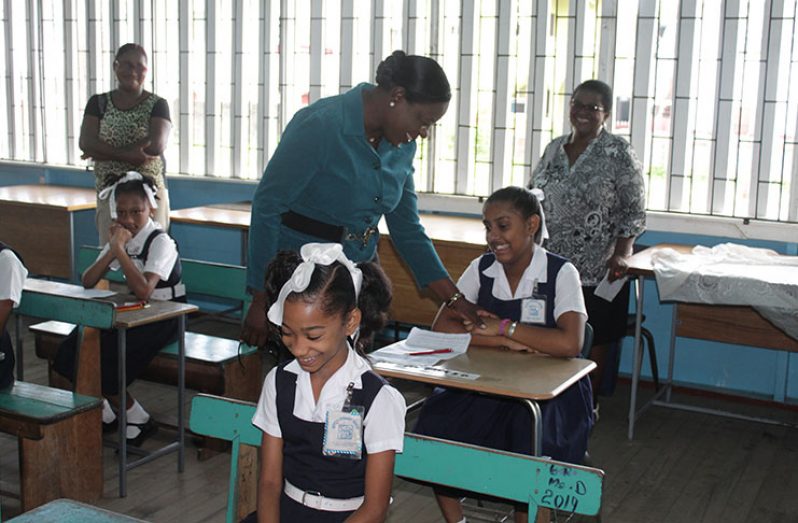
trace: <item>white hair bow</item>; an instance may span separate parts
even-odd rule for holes
[[[316,265],[328,266],[337,261],[343,264],[349,271],[353,281],[356,301],[359,295],[363,278],[362,271],[356,267],[354,263],[343,254],[343,245],[336,243],[309,243],[302,246],[300,252],[303,262],[298,265],[289,279],[282,287],[277,299],[270,307],[267,315],[269,320],[276,325],[282,325],[283,321],[284,303],[289,294],[293,292],[302,292],[308,287]]]
[[[544,192],[538,188],[534,188],[529,190],[535,195],[539,202],[540,206],[540,240],[537,245],[542,245],[543,241],[549,238],[549,234],[545,222],[545,217],[542,202],[545,197]]]
[[[116,187],[120,184],[136,180],[144,180],[144,177],[139,172],[133,171],[129,171],[112,185],[101,190],[98,195],[98,198],[102,200],[108,199],[111,218],[115,220],[117,217],[115,194]],[[143,183],[143,188],[151,208],[157,208],[157,203],[155,197],[155,193],[148,183]]]

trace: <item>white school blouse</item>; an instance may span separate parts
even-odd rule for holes
[[[161,280],[167,280],[178,257],[177,245],[168,234],[159,234],[150,244],[147,264],[135,256],[141,254],[145,241],[154,230],[162,228],[150,218],[147,223],[125,246],[126,251],[139,271],[143,273],[153,273],[159,276]],[[99,259],[109,251],[110,247],[107,242],[96,259]],[[121,269],[118,260],[114,260],[110,265],[110,269],[115,271]]]
[[[10,249],[7,248],[0,252],[0,300],[12,300],[14,308],[18,307],[21,297],[25,280],[28,274],[28,271],[17,257]]]
[[[548,260],[545,249],[535,245],[532,260],[525,270],[514,295],[511,291],[509,283],[501,263],[496,261],[484,270],[484,274],[493,279],[492,295],[498,299],[505,301],[533,296],[534,282],[547,283],[547,268]],[[558,272],[555,287],[554,319],[557,320],[561,314],[571,311],[577,312],[587,317],[579,274],[573,264],[566,262]],[[473,303],[477,301],[480,286],[479,271],[480,256],[471,262],[458,281],[457,286],[464,297]]]
[[[310,379],[310,374],[302,369],[295,359],[286,366],[284,371],[298,374],[293,415],[305,421],[324,424],[328,410],[342,410],[348,384],[353,381],[356,389],[362,389],[362,382],[360,376],[371,368],[368,362],[349,346],[347,358],[344,364],[325,384],[319,396],[319,402],[314,401]],[[364,442],[367,453],[371,454],[389,450],[402,451],[404,439],[406,406],[403,396],[392,386],[385,384],[377,394],[364,420]],[[270,436],[281,438],[282,434],[278,419],[276,407],[276,375],[276,366],[267,375],[252,423]]]

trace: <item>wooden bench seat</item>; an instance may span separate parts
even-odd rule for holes
[[[261,364],[260,355],[255,347],[242,344],[239,354],[239,341],[191,332],[185,332],[186,361],[185,378],[187,387],[202,392],[240,399],[257,400],[262,386]],[[60,384],[60,377],[51,369],[59,345],[75,326],[69,323],[54,321],[48,321],[29,326],[35,336],[35,348],[38,357],[48,360],[50,383],[54,385]],[[177,343],[173,343],[163,349],[153,360],[142,375],[142,379],[162,383],[177,385]]]
[[[66,497],[84,501],[95,500],[102,496],[103,485],[101,414],[101,399],[40,385],[17,381],[11,388],[0,392],[0,431],[18,437],[20,457],[20,494],[22,511],[27,511],[57,498]]]

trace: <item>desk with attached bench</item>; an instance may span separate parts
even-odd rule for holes
[[[135,461],[128,462],[127,449],[125,409],[120,409],[118,437],[119,453],[119,495],[123,498],[126,494],[127,471],[171,452],[178,451],[178,471],[182,473],[184,466],[184,453],[185,337],[185,316],[199,309],[193,305],[167,301],[150,303],[148,308],[122,312],[115,311],[113,303],[84,297],[84,289],[80,286],[33,279],[28,279],[25,284],[22,301],[18,313],[24,315],[69,322],[84,326],[83,339],[79,353],[80,363],[76,372],[75,392],[100,395],[99,358],[99,332],[91,328],[102,329],[113,328],[117,330],[118,341],[119,383],[126,383],[126,329],[174,318],[179,319],[178,350],[178,433],[176,441]],[[60,313],[62,298],[69,298],[78,309],[88,311],[81,317]],[[82,366],[86,359],[86,343],[94,344],[93,361],[94,371],[90,375]],[[121,405],[126,405],[126,388],[120,387],[119,401]],[[98,307],[105,320],[99,323],[91,312]]]

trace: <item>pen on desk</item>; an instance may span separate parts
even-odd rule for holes
[[[441,354],[450,353],[454,350],[450,348],[445,348],[443,349],[439,349],[427,351],[413,352],[409,353],[410,356],[421,356],[428,355]]]
[[[123,312],[137,310],[145,308],[149,306],[149,304],[143,301],[135,303],[123,305],[116,307],[116,312]]]

